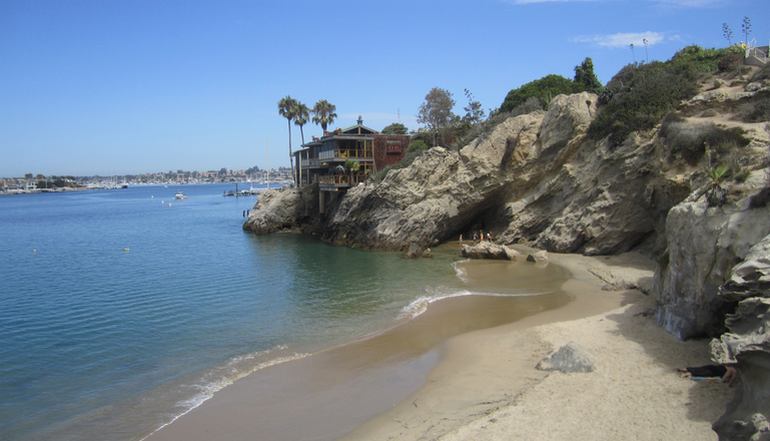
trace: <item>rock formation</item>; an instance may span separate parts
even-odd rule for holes
[[[519,252],[507,246],[494,243],[490,241],[483,241],[476,244],[470,245],[463,245],[461,251],[461,255],[467,258],[480,259],[517,260],[521,255]]]
[[[720,435],[720,439],[733,441],[770,440],[770,434],[767,419],[770,414],[770,234],[750,249],[744,261],[733,267],[729,279],[719,290],[718,296],[729,302],[738,302],[735,312],[728,315],[725,322],[728,332],[711,342],[712,361],[721,364],[731,364],[736,366],[739,380],[735,397],[728,407],[726,412],[714,425],[714,430]]]
[[[410,166],[389,172],[381,182],[369,182],[350,189],[337,208],[326,227],[325,239],[342,244],[364,244],[372,247],[400,249],[413,242],[425,246],[445,240],[466,228],[479,213],[495,206],[504,193],[508,175],[504,170],[522,161],[531,154],[544,113],[534,113],[513,117],[496,126],[488,136],[477,139],[459,151],[436,147],[419,156]]]
[[[704,197],[683,202],[670,210],[666,224],[667,251],[661,259],[662,265],[656,276],[656,289],[659,307],[657,313],[658,322],[668,330],[681,338],[714,335],[721,332],[723,316],[732,303],[717,295],[719,287],[727,280],[731,268],[748,254],[749,249],[770,232],[770,206],[751,208],[749,195],[734,203],[721,207],[708,207]],[[759,187],[763,185],[764,171],[760,170],[747,180],[746,187]]]
[[[548,356],[542,360],[537,364],[536,368],[540,370],[551,371],[559,371],[564,373],[591,372],[594,370],[594,365],[590,358],[584,350],[574,342],[570,342]]]
[[[315,204],[317,203],[316,188],[310,186],[302,189],[290,188],[279,190],[266,190],[260,194],[257,203],[244,224],[243,228],[256,234],[267,234],[282,230],[300,228],[310,215],[315,212]]]
[[[768,253],[766,239],[770,231],[770,126],[767,121],[756,122],[757,108],[768,105],[768,80],[742,86],[722,79],[703,81],[701,93],[679,105],[674,123],[662,123],[652,129],[632,133],[619,145],[586,137],[586,132],[597,111],[597,97],[589,93],[556,96],[546,110],[507,118],[459,150],[433,147],[404,168],[392,169],[378,182],[371,180],[353,188],[329,206],[326,216],[317,214],[313,189],[287,190],[281,196],[266,194],[243,227],[259,233],[297,227],[316,232],[333,244],[419,251],[442,241],[479,230],[492,231],[500,244],[523,243],[549,251],[614,255],[634,248],[655,257],[659,265],[652,290],[657,300],[656,318],[660,324],[677,337],[716,336],[726,328],[730,331],[715,344],[715,360],[736,363],[745,383],[731,411],[715,426],[725,440],[747,439],[767,425],[768,381],[770,358],[767,336],[768,318],[767,272],[758,271]],[[708,141],[691,142],[706,128],[743,137],[739,145],[709,145]],[[729,181],[719,185],[712,176],[711,147],[730,165]],[[699,149],[697,156],[678,144],[683,138]],[[707,197],[714,188],[723,189],[724,201]]]

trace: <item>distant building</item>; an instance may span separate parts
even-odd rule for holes
[[[332,132],[325,132],[321,138],[316,138],[303,145],[301,149],[294,152],[294,173],[300,187],[317,183],[321,192],[341,192],[363,181],[372,173],[400,161],[406,152],[410,139],[409,135],[384,135],[364,125],[360,115],[356,125],[343,129],[338,129]],[[357,162],[357,172],[352,162]],[[323,207],[323,195],[321,201]]]

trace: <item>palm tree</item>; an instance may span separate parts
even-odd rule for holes
[[[319,100],[314,106],[312,110],[313,116],[312,120],[314,124],[319,124],[324,132],[326,132],[328,126],[333,123],[337,116],[336,112],[336,106],[325,100]]]
[[[297,101],[290,96],[286,96],[279,101],[278,106],[279,114],[287,119],[289,135],[289,151],[290,163],[292,171],[292,176],[296,185],[296,178],[294,175],[292,148],[291,137],[291,122],[296,116]]]
[[[301,136],[302,144],[305,145],[304,137],[303,126],[308,122],[310,109],[304,104],[298,101],[297,100],[294,114],[295,112],[294,121],[295,125],[299,126],[301,132]]]

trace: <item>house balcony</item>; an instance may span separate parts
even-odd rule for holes
[[[318,176],[319,189],[323,191],[338,191],[342,189],[346,189],[365,181],[368,175],[364,173],[358,173],[354,174],[340,174]]]
[[[372,150],[368,148],[366,149],[337,149],[330,151],[319,152],[319,161],[336,162],[343,162],[347,160],[368,161],[373,161],[374,159]]]
[[[317,158],[313,158],[309,159],[303,159],[301,162],[301,168],[304,169],[317,168],[321,168],[321,164],[319,159]]]

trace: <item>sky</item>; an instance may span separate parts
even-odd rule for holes
[[[311,106],[321,98],[336,104],[338,117],[333,127],[349,127],[361,114],[365,125],[378,130],[397,120],[415,130],[417,109],[432,86],[453,92],[457,113],[463,113],[465,87],[488,109],[499,107],[508,90],[551,73],[572,77],[575,65],[590,56],[601,81],[606,82],[623,66],[634,61],[665,60],[686,45],[725,47],[721,23],[731,26],[735,41],[742,39],[741,24],[744,15],[753,19],[750,39],[767,46],[770,34],[763,18],[770,14],[770,0],[398,0],[354,1],[162,0],[0,0],[0,176],[20,176],[28,172],[49,175],[117,175],[181,169],[202,170],[289,166],[287,120],[278,115],[277,102],[287,94]],[[319,126],[305,125],[305,139],[321,134]],[[299,144],[300,130],[292,126],[294,147]],[[642,39],[648,41],[646,55]]]

